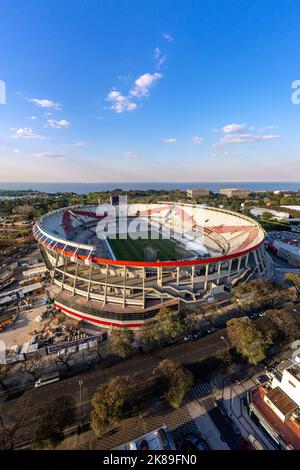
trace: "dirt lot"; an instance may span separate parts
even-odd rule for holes
[[[35,318],[46,310],[46,305],[36,307],[30,310],[24,311],[20,313],[14,328],[10,328],[6,330],[0,334],[0,340],[5,342],[6,349],[8,349],[15,345],[22,346],[26,342],[30,341],[32,337],[31,333],[35,330],[39,331],[42,330],[46,320],[40,322],[36,322]]]

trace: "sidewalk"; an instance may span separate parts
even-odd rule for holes
[[[256,385],[252,379],[248,379],[242,383],[231,384],[225,379],[223,383],[223,388],[217,393],[217,398],[221,400],[229,415],[237,424],[244,438],[248,440],[249,434],[253,434],[266,450],[275,450],[275,448],[258,427],[257,427],[248,414],[247,408],[243,405],[243,399],[246,395],[248,390],[252,388]]]
[[[228,446],[225,442],[221,440],[220,434],[218,430],[204,408],[196,399],[186,404],[186,406],[196,425],[200,433],[207,441],[211,449],[216,450],[230,450]]]

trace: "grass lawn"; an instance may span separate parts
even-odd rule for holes
[[[158,261],[156,260],[164,261],[190,258],[194,256],[192,253],[179,247],[177,243],[168,239],[151,239],[149,234],[149,239],[138,238],[136,241],[130,238],[124,239],[115,238],[117,239],[108,238],[108,241],[113,252],[116,258],[120,260],[137,261]],[[151,248],[147,250],[148,246]]]

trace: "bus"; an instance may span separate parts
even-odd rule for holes
[[[54,373],[45,374],[36,380],[35,384],[35,388],[42,387],[42,386],[57,382],[61,379],[60,378],[59,372],[52,372]]]

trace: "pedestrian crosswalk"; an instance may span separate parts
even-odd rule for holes
[[[212,388],[210,384],[208,383],[203,383],[196,386],[192,389],[192,393],[193,395],[196,399],[200,399],[204,397],[212,394]]]

